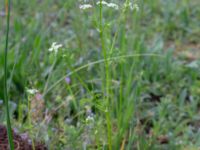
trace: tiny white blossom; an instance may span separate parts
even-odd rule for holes
[[[116,4],[112,3],[108,3],[108,5],[106,6],[113,8],[117,10],[119,9],[119,6]]]
[[[62,46],[61,44],[58,44],[55,42],[54,41],[49,49],[50,52],[55,52],[57,54],[59,48],[63,47]]]
[[[132,11],[133,10],[139,11],[139,7],[138,4],[134,4],[132,7]]]
[[[27,89],[27,93],[32,94],[32,95],[38,93],[38,90],[36,89]]]
[[[95,4],[99,5],[102,4],[102,5],[106,5],[108,7],[113,8],[117,10],[119,9],[119,6],[117,4],[113,3],[108,3],[105,1],[99,1]]]
[[[86,121],[87,123],[92,122],[94,122],[94,118],[91,116],[87,116]]]
[[[124,5],[125,8],[130,8],[130,10],[134,10],[139,11],[139,7],[138,4],[134,3],[136,4],[134,4],[130,2],[127,4],[126,2]]]
[[[87,9],[92,8],[92,5],[88,4],[83,4],[85,5],[80,5],[79,8],[84,10]]]
[[[105,1],[99,1],[95,4],[100,5],[101,2],[102,5],[106,5],[109,4]]]

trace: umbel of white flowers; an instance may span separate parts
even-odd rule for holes
[[[59,49],[60,48],[62,47],[62,44],[58,44],[55,42],[53,42],[51,46],[48,50],[51,52],[55,52],[53,53],[57,54]]]
[[[36,89],[28,89],[26,90],[28,94],[33,94],[31,95],[38,93],[38,90]]]
[[[113,3],[108,3],[105,1],[99,1],[95,4],[100,5],[101,2],[103,6],[104,5],[108,7],[113,8],[117,10],[119,9],[119,6],[117,4]]]
[[[88,4],[83,4],[85,5],[80,5],[79,8],[84,10],[85,9],[93,8],[92,7],[92,5]]]
[[[113,8],[117,10],[119,9],[119,6],[117,4],[113,3],[108,3],[105,1],[99,1],[95,4],[98,5],[100,5],[101,4],[111,8]],[[80,5],[79,8],[84,10],[87,9],[94,7],[90,4],[82,4],[84,5]]]
[[[107,7],[112,8],[116,10],[120,9],[119,8],[119,5],[118,5],[114,3],[109,3],[105,1],[99,1],[95,4],[98,5],[100,5],[101,4]],[[132,4],[130,1],[127,5],[127,3],[124,4],[124,7],[128,7],[132,10],[134,10],[139,11],[139,7],[136,3]],[[79,8],[83,10],[88,9],[94,7],[90,4],[82,4],[84,5],[80,5]]]

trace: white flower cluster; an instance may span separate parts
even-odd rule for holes
[[[89,123],[94,122],[94,117],[92,116],[87,116],[86,121],[86,123]]]
[[[99,1],[95,4],[97,5],[101,5],[100,4],[110,8],[112,8],[116,10],[120,9],[119,8],[119,7],[120,6],[115,3],[109,3],[105,1]],[[125,1],[124,6],[124,8],[129,8],[131,10],[139,11],[139,7],[137,3],[130,3],[132,2],[126,3]],[[79,8],[83,10],[92,8],[93,6],[90,4],[82,4],[84,5],[80,5]]]
[[[130,10],[134,10],[139,11],[139,7],[137,3],[134,3],[134,4],[130,2],[127,4],[126,2],[124,5],[125,8],[130,8]]]
[[[88,4],[83,4],[85,5],[80,5],[79,8],[83,10],[87,9],[92,8],[92,5]]]
[[[36,89],[28,89],[26,90],[28,94],[34,95],[34,94],[38,93],[38,90]]]
[[[58,49],[62,47],[62,45],[60,44],[58,44],[55,42],[54,41],[49,49],[50,52],[55,52],[56,55],[58,53]]]
[[[108,7],[113,8],[117,10],[119,9],[119,6],[117,4],[113,3],[108,3],[105,1],[99,1],[95,4],[100,5],[102,2],[102,5],[104,5]]]
[[[95,4],[98,5],[100,5],[101,4],[106,6],[110,8],[112,8],[118,10],[119,8],[119,6],[117,4],[113,3],[108,3],[105,1],[99,1]],[[90,4],[82,4],[84,5],[80,5],[79,8],[84,10],[87,9],[94,7]]]

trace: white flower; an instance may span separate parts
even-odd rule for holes
[[[105,1],[99,1],[95,4],[99,5],[102,4],[102,5],[106,5],[108,7],[113,8],[117,10],[119,9],[119,6],[117,4],[113,3],[108,3]]]
[[[92,5],[88,4],[83,4],[85,5],[80,5],[79,8],[84,10],[87,9],[92,8]]]
[[[27,91],[26,89],[27,93],[32,94],[32,95],[38,93],[38,90],[36,89],[27,89]]]
[[[61,44],[58,44],[55,42],[54,41],[49,49],[50,52],[55,52],[56,55],[57,53],[59,48],[63,47],[62,46]]]
[[[119,6],[116,4],[112,3],[108,3],[108,5],[106,6],[113,8],[117,10],[119,9]]]
[[[136,4],[132,4],[130,1],[128,4],[126,2],[124,5],[125,8],[128,8],[129,6],[130,10],[134,10],[139,11],[139,7],[138,4],[134,3]]]
[[[109,4],[105,1],[99,1],[95,4],[100,5],[101,2],[103,4],[101,5],[105,5]]]
[[[139,7],[138,4],[134,4],[132,7],[132,11],[133,10],[139,11]]]
[[[87,123],[92,122],[94,122],[94,118],[91,116],[87,116],[86,121]]]

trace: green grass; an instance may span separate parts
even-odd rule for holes
[[[123,149],[136,149],[140,150],[159,149],[198,149],[200,145],[200,134],[198,130],[200,120],[199,115],[200,93],[199,88],[200,64],[197,56],[192,60],[185,56],[180,55],[182,51],[186,51],[190,54],[199,53],[200,32],[199,28],[200,12],[198,0],[158,0],[150,1],[138,0],[139,11],[132,11],[128,9],[122,9],[124,2],[128,4],[130,0],[122,1],[112,1],[120,6],[119,10],[97,5],[91,9],[85,10],[80,10],[79,5],[85,3],[72,0],[49,0],[37,1],[17,0],[12,2],[9,46],[8,57],[8,86],[10,105],[10,113],[12,117],[12,126],[17,128],[22,132],[28,132],[31,139],[39,139],[45,142],[49,149]],[[37,89],[43,95],[44,107],[41,103],[41,108],[38,112],[40,121],[31,116],[31,105],[37,102],[35,96],[27,93],[26,89]],[[0,35],[0,49],[4,49],[4,35],[6,35],[6,17],[2,16]],[[64,45],[56,55],[49,52],[49,48],[53,42]],[[5,123],[5,115],[1,110],[2,106],[0,102],[0,122]],[[0,85],[3,87],[4,72],[0,69]],[[3,51],[0,51],[0,67],[3,68]],[[167,139],[167,144],[160,144],[163,136]],[[65,82],[65,77],[70,77],[70,85]],[[3,89],[0,92],[0,99],[4,99]],[[4,11],[4,6],[0,4],[0,11]],[[91,115],[92,119],[87,117]]]
[[[10,113],[9,104],[8,95],[7,78],[7,61],[8,63],[7,57],[8,49],[9,37],[10,21],[10,1],[6,1],[5,5],[6,9],[6,16],[7,20],[6,35],[5,43],[4,60],[4,96],[5,110],[7,126],[8,140],[9,142],[10,150],[14,150],[14,146],[12,134],[12,130],[10,118]]]

